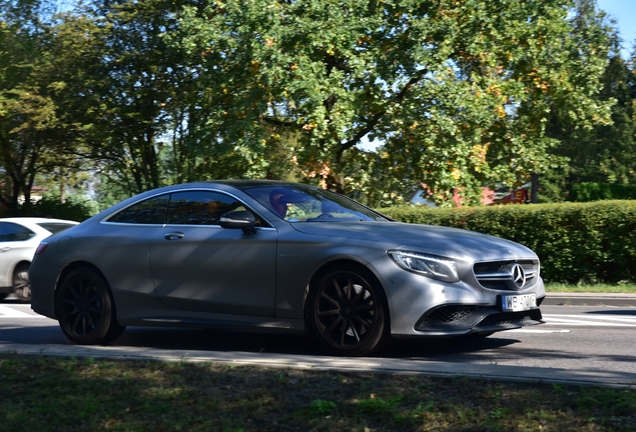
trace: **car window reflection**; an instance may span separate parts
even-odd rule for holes
[[[170,193],[142,201],[124,209],[109,218],[108,222],[131,224],[157,224],[162,225],[166,223],[168,205],[170,197]]]
[[[22,226],[18,224],[6,222],[2,222],[0,225],[0,242],[6,242],[25,241],[35,236],[35,233],[27,228]]]
[[[230,196],[222,193],[207,191],[185,191],[172,194],[170,201],[168,212],[168,224],[173,225],[219,225],[220,217],[231,211],[249,210],[241,202]],[[256,219],[256,226],[261,226],[261,221],[259,217],[255,215]]]
[[[221,216],[231,211],[247,210],[255,214],[256,226],[270,227],[258,215],[232,196],[220,192],[200,190],[192,190],[170,193],[147,199],[132,205],[111,216],[107,221],[113,223],[155,225],[192,225],[219,226]]]
[[[291,222],[342,221],[363,221],[386,220],[383,216],[343,196],[324,190],[306,187],[298,186],[292,186],[245,187],[244,191],[282,219]]]

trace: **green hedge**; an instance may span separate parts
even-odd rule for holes
[[[98,213],[99,209],[96,204],[87,198],[79,196],[70,196],[64,204],[60,202],[59,197],[51,196],[45,196],[40,200],[31,205],[29,208],[22,206],[17,214],[11,214],[8,210],[4,209],[0,210],[0,217],[12,217],[16,216],[23,217],[36,217],[53,218],[71,220],[81,222]]]
[[[636,201],[603,201],[590,203],[570,203],[523,205],[506,205],[483,207],[448,209],[424,207],[397,207],[381,209],[383,213],[397,220],[412,223],[451,226],[486,233],[518,242],[534,250],[540,256],[542,267],[541,274],[546,281],[571,283],[586,282],[600,282],[617,283],[623,281],[636,282]]]

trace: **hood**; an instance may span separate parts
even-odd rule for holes
[[[382,222],[363,221],[359,222],[318,222],[292,223],[293,228],[300,232],[327,237],[349,238],[353,240],[371,241],[392,244],[388,247],[425,251],[446,256],[469,256],[475,259],[516,258],[535,258],[536,256],[529,248],[514,242],[500,238],[476,232],[461,229],[438,226],[401,223],[397,222]]]

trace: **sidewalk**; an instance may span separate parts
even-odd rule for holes
[[[209,362],[219,364],[244,365],[259,366],[271,368],[285,368],[322,371],[333,371],[355,373],[379,373],[424,375],[442,377],[469,377],[479,379],[513,382],[542,383],[581,386],[600,386],[632,389],[636,384],[636,373],[592,370],[580,370],[489,364],[459,363],[405,359],[377,358],[370,357],[356,358],[266,353],[205,351],[138,347],[56,345],[37,345],[4,343],[0,342],[0,353],[7,353],[59,357],[84,357],[117,360],[134,360],[176,362]]]
[[[574,293],[552,292],[548,292],[542,305],[561,305],[584,306],[613,306],[636,307],[636,294],[610,293]]]

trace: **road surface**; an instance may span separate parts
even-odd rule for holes
[[[278,333],[272,334],[193,329],[153,328],[130,327],[111,346],[90,348],[74,346],[64,336],[56,322],[33,313],[28,305],[6,300],[0,303],[0,352],[12,351],[53,355],[78,355],[154,359],[189,358],[196,360],[265,364],[273,366],[294,366],[356,370],[383,370],[393,372],[467,375],[524,380],[621,385],[636,384],[636,307],[604,306],[542,306],[546,324],[498,333],[482,340],[468,340],[456,338],[439,340],[409,340],[395,341],[388,350],[375,358],[343,359],[326,356],[314,338],[308,335]]]

